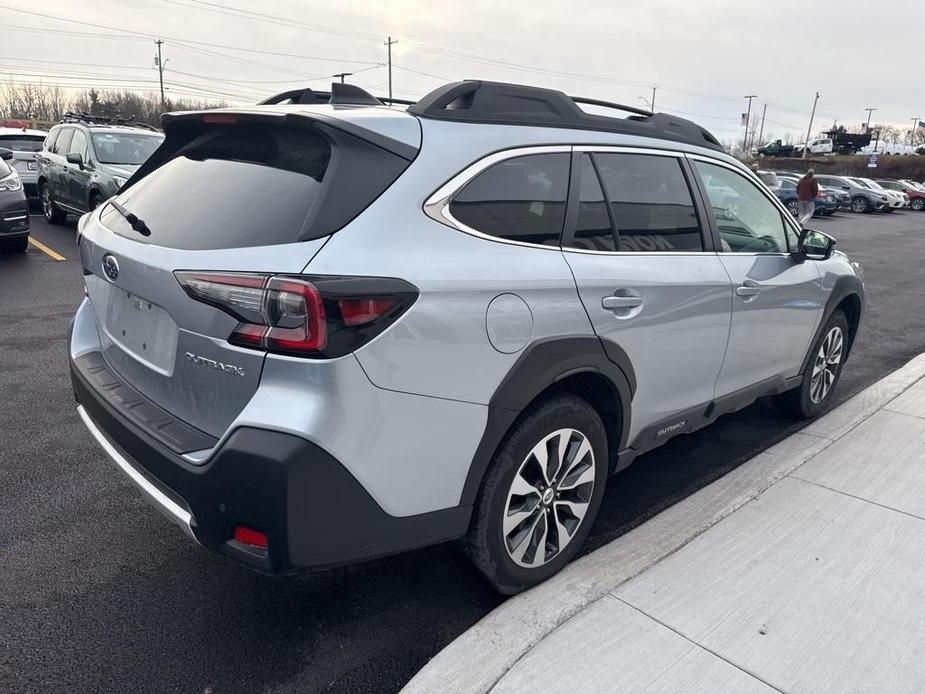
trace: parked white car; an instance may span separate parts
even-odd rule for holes
[[[38,165],[35,158],[36,152],[40,151],[47,135],[45,131],[22,128],[0,127],[0,148],[11,150],[13,154],[9,163],[17,172],[26,192],[27,197],[37,197],[37,187]]]
[[[832,138],[821,138],[810,141],[807,154],[827,154],[834,152],[834,144]],[[801,155],[806,146],[806,142],[802,142],[794,146],[794,156]]]

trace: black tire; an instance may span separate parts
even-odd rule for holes
[[[925,198],[916,197],[911,200],[910,204],[910,208],[914,211],[921,211],[925,210]]]
[[[12,253],[21,253],[26,252],[28,245],[28,236],[0,241],[0,251]]]
[[[48,223],[56,225],[65,224],[67,213],[56,205],[52,199],[46,182],[42,182],[39,187],[39,195],[42,205],[43,212]]]
[[[857,196],[851,199],[851,210],[856,213],[866,213],[871,211],[871,204],[864,196]]]
[[[812,355],[799,387],[774,397],[774,404],[781,413],[802,418],[813,418],[822,414],[830,408],[831,396],[838,384],[847,354],[849,335],[849,326],[844,314],[839,310],[834,312],[825,325],[813,347]],[[814,373],[821,361],[820,355],[823,351],[828,336],[835,329],[840,330],[841,344],[838,363],[833,370],[826,359],[826,369],[834,372],[829,384],[821,398],[817,398],[818,392],[816,388],[819,382],[814,379]],[[826,379],[825,374],[820,377]]]
[[[571,394],[557,394],[539,401],[522,415],[507,434],[487,470],[476,502],[470,527],[463,546],[467,555],[499,592],[512,595],[547,580],[570,562],[586,540],[599,509],[607,479],[609,464],[607,438],[601,418],[589,403]],[[530,451],[556,432],[571,428],[586,438],[593,455],[593,482],[589,490],[586,482],[563,494],[574,494],[580,489],[588,510],[555,554],[559,533],[558,524],[550,524],[544,537],[544,557],[549,554],[549,559],[536,567],[525,567],[515,562],[513,556],[520,544],[510,550],[502,523],[508,514],[509,499],[520,498],[511,496],[516,475],[522,482],[521,470],[540,470]],[[521,542],[537,548],[523,559],[535,559],[539,550],[539,536],[551,517],[570,523],[569,517],[560,515],[558,483],[562,484],[573,475],[565,475],[548,487],[556,492],[548,502],[538,489],[533,510],[508,534],[523,533]],[[576,454],[570,445],[565,458]],[[532,495],[522,497],[525,505]],[[574,458],[570,464],[578,467]],[[588,461],[586,453],[581,460]],[[568,506],[562,512],[568,515]]]

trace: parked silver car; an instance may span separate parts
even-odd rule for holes
[[[294,93],[287,104],[166,115],[166,142],[117,196],[81,219],[79,233],[87,296],[77,311],[70,340],[70,366],[81,418],[106,453],[155,505],[199,543],[267,572],[356,561],[457,538],[498,591],[514,593],[552,576],[577,554],[597,514],[608,478],[645,452],[769,394],[786,411],[810,418],[826,410],[857,332],[865,299],[861,272],[824,234],[800,228],[775,197],[704,129],[684,119],[611,104],[632,118],[590,115],[561,91],[469,80],[441,87],[405,110],[386,107],[356,87],[333,85],[330,104],[307,105]]]
[[[13,154],[8,161],[17,172],[22,183],[27,197],[38,197],[37,185],[38,167],[35,154],[42,149],[42,145],[47,135],[45,131],[22,128],[0,127],[0,150],[8,150]]]
[[[847,177],[827,175],[816,175],[815,180],[822,186],[837,188],[851,195],[851,211],[858,213],[865,213],[890,209],[892,201],[885,191],[876,191],[869,187],[860,184],[857,180]]]

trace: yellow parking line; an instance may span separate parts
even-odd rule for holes
[[[35,239],[30,235],[28,239],[29,243],[56,261],[64,261],[66,258]]]

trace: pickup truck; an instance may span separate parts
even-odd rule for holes
[[[792,145],[784,145],[780,139],[767,143],[757,149],[758,156],[779,157],[789,157],[793,155],[794,149]]]

